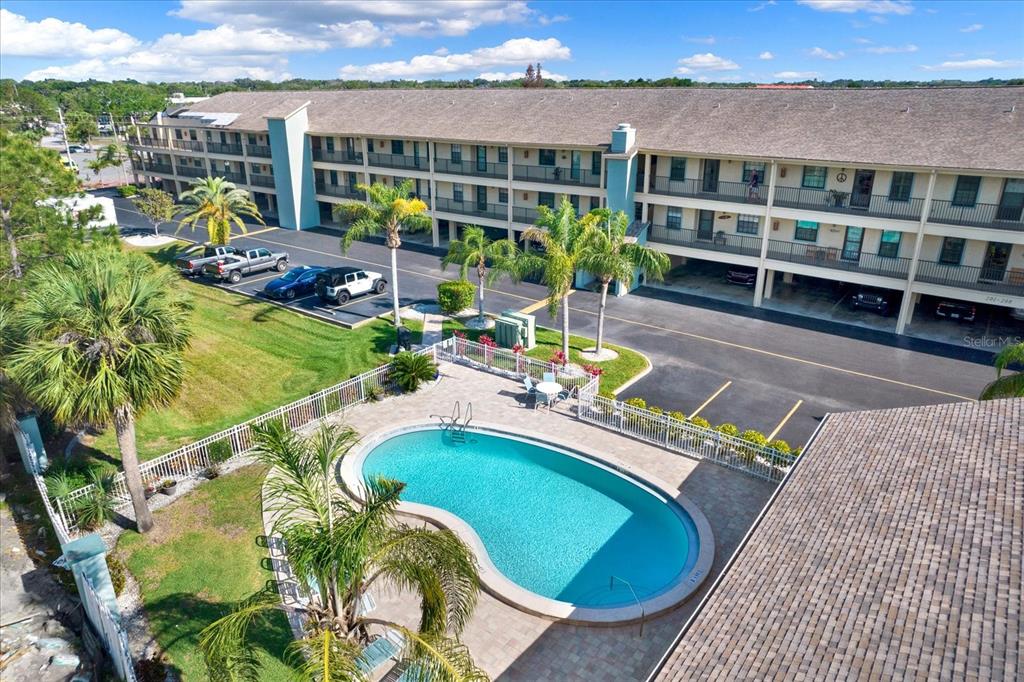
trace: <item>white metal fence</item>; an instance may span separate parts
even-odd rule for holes
[[[796,458],[792,455],[783,453],[771,448],[756,445],[741,438],[731,436],[665,415],[599,396],[594,392],[580,392],[578,419],[696,458],[704,459],[772,481],[780,481]]]
[[[459,337],[451,337],[437,344],[435,357],[440,360],[463,364],[513,378],[522,378],[528,376],[536,380],[542,380],[545,373],[554,374],[556,382],[568,389],[585,390],[592,390],[596,393],[597,377],[584,372],[570,370],[557,363],[539,361],[521,353],[516,353],[507,349],[490,346]]]

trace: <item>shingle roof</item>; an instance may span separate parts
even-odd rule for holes
[[[875,679],[1019,680],[1022,651],[1022,560],[1024,549],[1024,399],[976,403],[963,403],[830,415],[810,447],[666,661],[657,680]]]
[[[637,128],[637,143],[644,150],[686,152],[694,154],[843,162],[851,164],[952,168],[1024,172],[1024,87],[830,90],[715,89],[532,89],[372,90],[222,93],[193,106],[198,110],[239,112],[240,116],[229,127],[246,130],[266,129],[265,115],[282,101],[309,100],[310,132],[548,146],[606,146],[617,123],[627,122]]]

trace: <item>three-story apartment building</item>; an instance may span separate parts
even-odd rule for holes
[[[286,228],[302,229],[332,222],[333,204],[364,200],[357,183],[413,181],[414,192],[429,205],[435,247],[454,237],[462,225],[477,224],[498,236],[515,237],[537,219],[537,205],[553,205],[565,195],[581,213],[602,206],[625,211],[636,220],[631,233],[679,261],[691,259],[748,266],[757,272],[753,306],[771,297],[777,281],[803,277],[865,285],[891,291],[900,303],[896,329],[902,333],[922,295],[1024,309],[1024,122],[1024,87],[906,90],[750,90],[746,89],[554,90],[436,90],[227,93],[161,115],[140,128],[137,172],[181,193],[196,176],[221,175],[251,190],[259,207]]]

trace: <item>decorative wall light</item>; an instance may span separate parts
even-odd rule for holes
[[[779,221],[775,220],[777,221],[773,221],[772,228],[773,231],[778,231],[779,229]]]
[[[787,169],[784,165],[780,169],[780,177],[784,178],[786,177]]]

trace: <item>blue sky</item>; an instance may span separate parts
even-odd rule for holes
[[[303,77],[314,78],[494,78],[521,73],[527,63],[541,61],[549,78],[656,78],[678,75],[704,81],[774,81],[842,77],[903,80],[1008,78],[1024,76],[1024,2],[935,2],[903,0],[758,0],[730,2],[531,2],[499,0],[392,2],[349,1],[297,3],[184,0],[180,2],[0,2],[0,72],[4,77],[31,78],[170,80]]]

